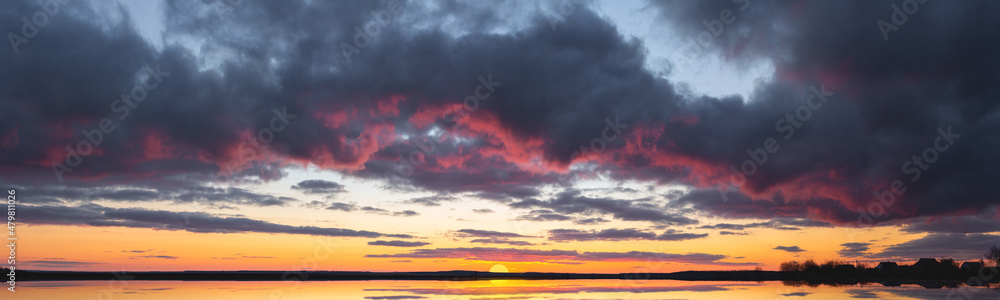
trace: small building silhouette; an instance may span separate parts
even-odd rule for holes
[[[880,262],[875,268],[876,270],[885,271],[893,271],[898,269],[899,267],[897,263],[893,262]]]
[[[960,268],[962,270],[978,270],[982,268],[983,268],[983,264],[980,262],[963,262]]]
[[[856,270],[856,268],[854,265],[848,264],[842,264],[834,267],[834,271],[843,272],[847,272]]]
[[[936,259],[932,258],[920,258],[913,266],[914,270],[919,271],[937,271],[940,267],[939,263]]]

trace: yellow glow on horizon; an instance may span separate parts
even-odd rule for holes
[[[490,269],[489,272],[496,273],[508,273],[509,271],[507,267],[501,264],[495,264],[497,265],[493,265]]]

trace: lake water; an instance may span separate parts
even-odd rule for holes
[[[515,280],[491,281],[323,281],[303,282],[293,281],[269,282],[249,281],[120,281],[18,282],[15,295],[5,291],[3,299],[100,299],[111,300],[146,299],[181,299],[185,300],[218,299],[258,299],[262,300],[333,299],[641,299],[914,299],[1000,299],[997,283],[987,287],[960,286],[956,288],[929,289],[916,285],[906,285],[890,287],[877,284],[838,286],[819,285],[814,287],[780,282],[727,282],[652,280],[541,280],[537,281]]]

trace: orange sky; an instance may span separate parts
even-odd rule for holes
[[[513,272],[667,272],[689,270],[751,269],[753,265],[741,266],[678,263],[656,258],[626,261],[567,261],[575,264],[472,260],[448,258],[369,258],[364,255],[406,253],[412,249],[366,245],[371,239],[282,234],[242,233],[201,233],[133,228],[41,225],[23,225],[18,229],[21,236],[19,255],[22,268],[60,270],[287,270],[292,269],[388,271],[487,270],[496,263],[504,264]],[[775,269],[781,261],[809,259],[823,260],[840,258],[836,252],[840,244],[852,241],[850,234],[854,233],[854,240],[878,240],[883,244],[897,244],[922,235],[897,235],[892,227],[853,231],[841,228],[809,228],[792,232],[769,229],[757,229],[752,236],[725,236],[711,235],[707,238],[684,241],[601,241],[579,242],[546,242],[541,233],[525,229],[522,234],[539,236],[525,241],[538,241],[539,245],[527,247],[494,245],[498,248],[525,248],[545,250],[576,250],[582,252],[616,252],[639,251],[676,254],[695,253],[721,254],[732,257],[720,261],[738,263],[760,263],[764,269]],[[441,236],[426,236],[418,240],[432,243],[428,248],[486,247],[490,245],[470,244],[464,238],[449,237],[447,232]],[[795,244],[808,251],[793,254],[772,249],[781,244]],[[91,263],[86,265],[59,265],[59,260]],[[416,228],[428,220],[410,220]],[[46,261],[56,263],[36,263]]]

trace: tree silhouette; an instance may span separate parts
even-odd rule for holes
[[[985,255],[986,259],[993,262],[999,267],[1000,267],[1000,246],[995,245],[990,248],[990,249]]]

